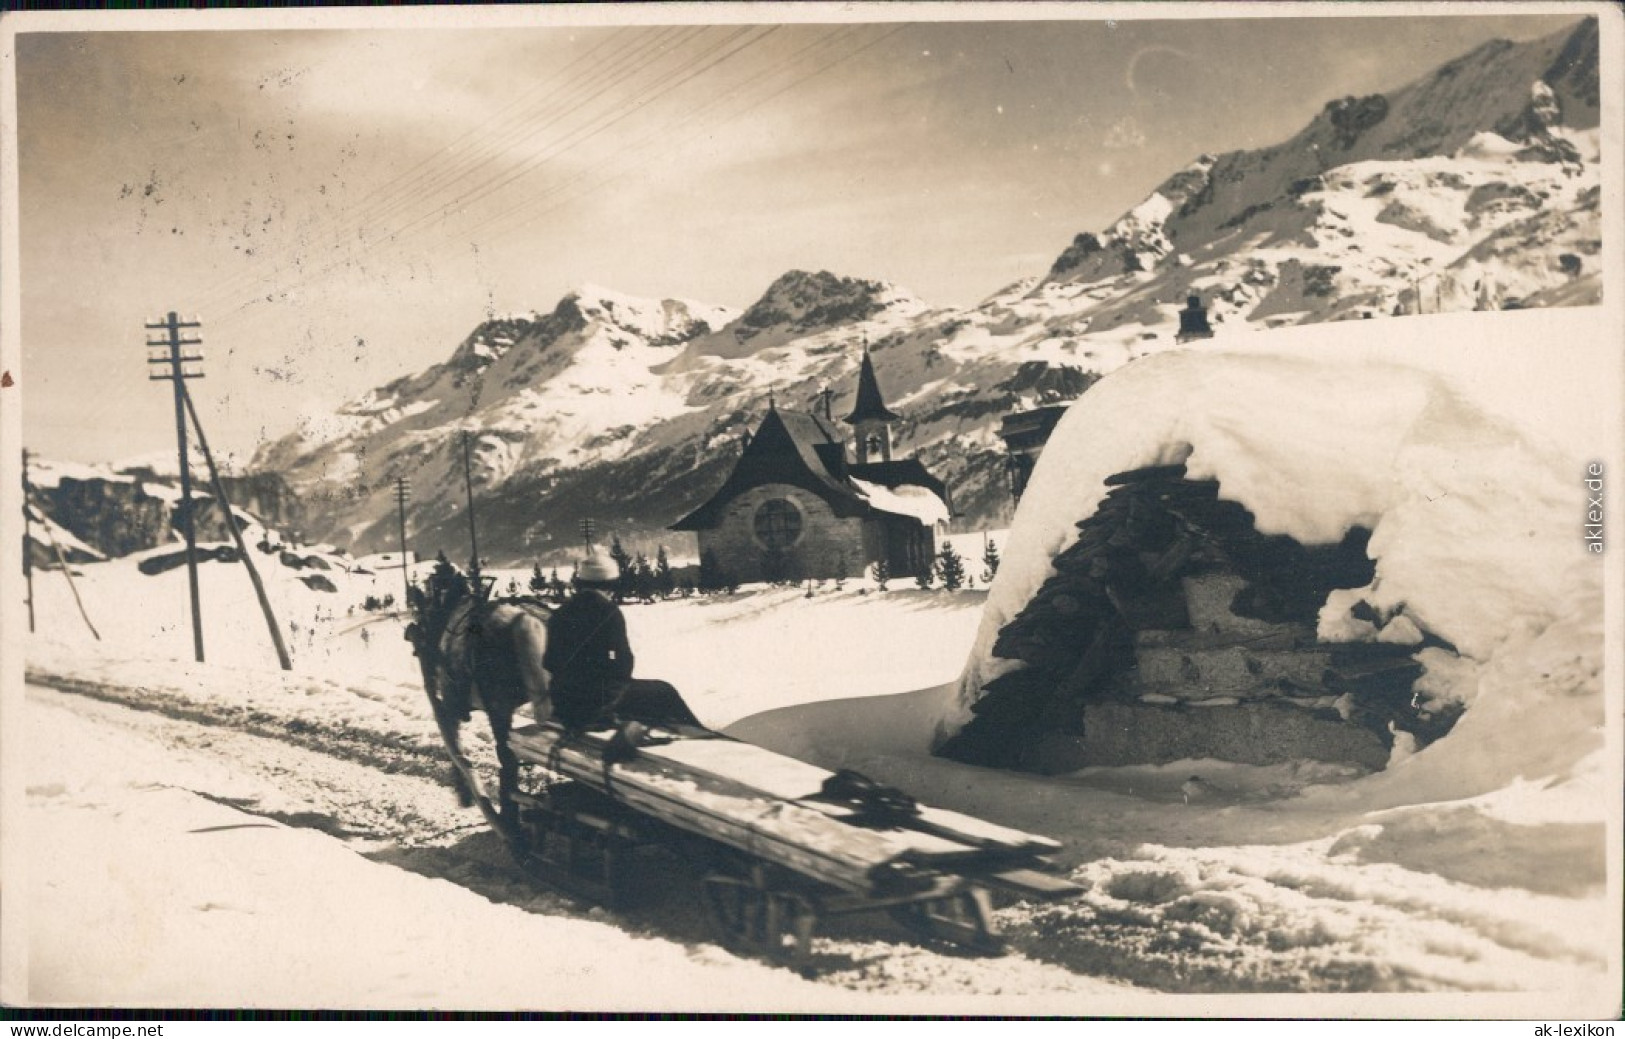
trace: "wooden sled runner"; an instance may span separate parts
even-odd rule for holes
[[[626,866],[638,846],[653,843],[679,847],[703,863],[706,908],[729,942],[753,951],[804,958],[819,921],[854,913],[884,911],[922,936],[988,953],[1001,947],[991,916],[991,891],[1003,891],[1031,899],[1061,899],[1079,893],[1077,886],[1045,872],[1044,856],[1060,849],[1056,841],[928,806],[850,773],[835,773],[704,730],[653,730],[633,749],[612,730],[570,735],[553,723],[514,729],[508,744],[522,763],[544,773],[541,784],[524,782],[516,798],[517,831],[504,830],[522,863],[548,883],[593,900],[613,905],[624,892]]]

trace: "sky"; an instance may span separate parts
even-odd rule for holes
[[[145,379],[144,323],[169,311],[201,317],[205,378],[190,384],[215,452],[238,466],[262,443],[370,388],[443,360],[489,314],[551,309],[571,287],[591,283],[636,295],[747,307],[780,273],[797,268],[893,281],[935,305],[969,305],[1022,277],[1042,274],[1078,232],[1102,229],[1199,154],[1262,146],[1291,137],[1330,99],[1395,89],[1491,38],[1530,39],[1564,28],[1578,14],[1354,17],[1172,18],[1155,9],[1047,8],[1079,20],[597,26],[542,24],[546,11],[514,13],[535,23],[494,28],[37,32],[16,28],[19,259],[25,444],[45,456],[93,463],[174,452],[170,387]]]

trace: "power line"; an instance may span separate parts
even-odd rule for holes
[[[533,156],[505,175],[501,174],[487,180],[459,199],[463,208],[492,194],[551,159],[597,136],[706,71],[777,30],[777,25],[764,30],[746,29],[737,31],[702,55],[686,62],[682,67],[664,75],[663,81],[645,89],[657,91],[654,96],[635,99],[615,116],[590,129],[584,127],[575,131],[577,139],[547,155]],[[350,257],[346,255],[332,260],[286,287],[249,298],[223,315],[221,321],[230,321],[253,304],[271,301],[279,294],[286,295],[350,261]],[[426,221],[438,216],[444,221],[447,206],[442,206],[441,211],[421,216],[388,235],[376,248],[398,248],[422,232]],[[740,37],[752,33],[760,33],[753,39],[748,39],[699,67],[694,66]]]
[[[500,150],[507,146],[506,138],[544,116],[571,105],[572,97],[549,97],[547,105],[501,127],[501,115],[471,129],[409,171],[364,195],[340,217],[332,220],[316,234],[330,236],[336,245],[363,229],[369,220],[379,220],[415,199],[412,192],[420,188],[427,193],[452,184],[465,169],[471,155],[453,155],[472,136],[484,134],[491,139],[471,151],[477,163],[491,147]],[[615,83],[635,73],[639,63],[649,51],[665,44],[670,37],[670,30],[629,43],[585,79],[573,82],[575,91],[607,75]],[[199,298],[207,309],[233,302],[224,295],[231,286],[247,286],[283,262],[294,261],[310,247],[308,238],[251,269],[226,278],[207,288]],[[530,94],[540,94],[570,80],[569,72],[598,53],[613,40],[607,40],[532,87]],[[443,167],[437,171],[424,168],[438,163]],[[519,103],[517,99],[504,108],[504,113]],[[241,293],[241,287],[232,290],[232,296]],[[679,42],[688,29],[677,33]],[[368,195],[379,196],[369,202]]]
[[[625,145],[608,160],[582,173],[570,181],[525,202],[514,209],[487,220],[466,233],[473,234],[502,220],[509,220],[517,213],[530,209],[569,188],[587,181],[590,176],[610,164],[612,159],[646,143],[662,133],[670,131],[671,127],[657,127],[642,138]],[[878,44],[907,26],[900,26],[877,38],[822,65],[790,81],[771,93],[727,115],[725,120],[730,122],[770,102],[789,90],[821,74]],[[566,196],[500,231],[493,237],[500,238],[533,224],[544,216],[556,210],[570,199]],[[737,91],[736,87],[678,123],[678,128],[696,120],[709,109]],[[592,181],[592,188],[602,187],[630,171],[624,169],[614,175]],[[797,57],[842,34],[846,30],[841,30],[797,53]],[[685,144],[693,140],[710,127],[704,125],[680,142]]]
[[[536,154],[487,179],[457,200],[459,214],[534,170],[594,138],[635,115],[656,112],[660,103],[694,79],[768,37],[777,27],[740,30],[666,74],[607,119],[601,115],[561,136],[548,152]],[[529,225],[562,205],[579,185],[588,184],[588,192],[626,174],[625,168],[607,178],[589,179],[633,149],[672,129],[672,124],[661,123],[581,172],[518,204],[489,216],[464,233],[475,234],[505,220],[511,222],[497,234],[500,238]],[[794,77],[771,92],[728,113],[725,118],[732,121],[894,36],[908,26],[899,25]],[[350,261],[348,252],[270,292],[257,293],[231,309],[221,320],[237,320],[251,306],[295,291]],[[693,108],[675,125],[679,127],[695,124],[752,84],[787,67],[784,62],[750,76]],[[384,237],[374,250],[399,249],[419,237],[436,215],[442,224],[450,215],[450,204],[442,204],[437,212],[424,213]],[[788,61],[791,65],[803,57],[861,29],[845,26],[795,52]],[[693,140],[708,127],[701,125],[682,142]],[[524,220],[512,224],[513,215],[530,212]]]

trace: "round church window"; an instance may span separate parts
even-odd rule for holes
[[[775,550],[788,548],[799,540],[802,529],[802,516],[796,506],[786,499],[779,498],[766,501],[757,509],[754,518],[754,530],[759,541],[768,549]]]

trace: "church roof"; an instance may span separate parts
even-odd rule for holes
[[[741,493],[762,484],[779,483],[800,487],[824,499],[838,517],[862,515],[870,508],[844,478],[844,448],[841,440],[825,422],[815,415],[770,408],[723,485],[703,504],[671,526],[673,530],[712,529],[721,523],[724,507]]]
[[[899,460],[847,465],[847,471],[851,477],[895,489],[904,485],[925,487],[946,501],[946,487],[944,483],[932,475],[917,458]]]
[[[845,444],[826,420],[815,414],[770,408],[723,485],[697,508],[670,526],[672,530],[713,529],[721,524],[727,504],[746,491],[765,484],[780,483],[802,488],[824,499],[838,518],[897,511],[871,502],[851,480],[856,479],[893,490],[903,486],[924,487],[946,502],[945,487],[916,459],[858,465],[846,461]]]
[[[877,381],[869,352],[865,349],[861,363],[855,404],[851,413],[845,418],[845,422],[852,424],[868,420],[895,421],[901,417],[887,409]]]

